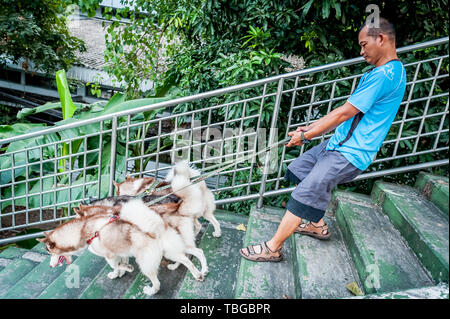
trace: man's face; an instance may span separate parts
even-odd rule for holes
[[[382,52],[378,37],[368,36],[368,28],[364,27],[361,31],[358,36],[358,41],[361,48],[360,55],[362,55],[367,63],[375,65],[378,60],[382,54]]]

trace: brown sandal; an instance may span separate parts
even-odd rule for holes
[[[328,230],[328,226],[329,225],[325,224],[322,226],[315,226],[310,222],[306,223],[300,224],[294,232],[297,233],[310,236],[319,239],[325,240],[329,238],[330,238],[331,234]]]
[[[258,245],[251,245],[245,248],[240,249],[240,252],[241,256],[249,260],[259,262],[277,262],[282,261],[284,257],[282,252],[282,248],[276,251],[273,251],[268,247],[266,242],[261,243],[263,244],[259,244],[261,251],[260,253],[256,253],[253,247]],[[243,254],[246,250],[247,254]],[[278,255],[274,254],[278,253]]]

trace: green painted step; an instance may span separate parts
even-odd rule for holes
[[[33,251],[43,254],[48,254],[47,250],[46,249],[46,245],[43,243],[39,243],[36,245],[32,248],[31,247],[31,251]]]
[[[6,250],[10,250],[7,254],[5,251],[3,256],[15,256],[11,263],[4,268],[0,273],[0,298],[4,297],[12,287],[41,262],[45,257],[40,254],[21,249],[10,249],[16,247],[12,247]]]
[[[387,293],[371,294],[363,296],[352,297],[351,299],[449,299],[449,288],[448,284],[441,283],[437,285],[428,287],[415,288],[407,290],[391,292]]]
[[[121,278],[111,279],[107,277],[107,274],[113,270],[107,263],[103,268],[96,277],[89,285],[79,298],[82,299],[117,299],[122,297],[129,287],[135,280],[139,273],[139,269],[133,258],[130,258],[130,263],[134,268],[133,272],[129,273],[130,272],[125,273]]]
[[[25,249],[20,248],[13,246],[7,248],[0,253],[0,272],[14,261],[14,259],[21,257],[26,251]]]
[[[449,181],[448,177],[438,176],[430,174],[424,172],[420,172],[415,183],[415,187],[419,189],[425,197],[435,204],[445,215],[448,220],[449,212]]]
[[[30,299],[35,298],[41,294],[51,283],[65,271],[65,266],[51,268],[49,265],[50,261],[50,256],[47,256],[43,261],[34,268],[13,286],[2,298],[26,299]],[[73,256],[73,260],[75,260],[77,256]]]
[[[292,243],[290,240],[286,240],[283,247],[285,259],[283,261],[275,263],[271,262],[253,262],[241,257],[240,267],[238,277],[235,298],[244,298],[255,299],[259,298],[272,299],[295,298],[294,276],[293,272]],[[282,216],[279,210],[266,207],[259,209],[252,207],[249,218],[243,247],[253,244],[258,244],[270,239],[276,231],[281,220]]]
[[[187,273],[179,291],[177,298],[186,299],[202,298],[205,299],[229,299],[234,298],[238,267],[240,260],[239,250],[243,244],[244,232],[236,229],[239,224],[247,225],[247,218],[243,218],[233,213],[216,213],[216,217],[221,225],[222,232],[222,236],[218,238],[212,236],[214,229],[209,224],[198,247],[204,250],[207,261],[209,270],[208,274],[203,282],[196,281],[193,277],[191,273]],[[198,270],[201,265],[195,257],[193,261]]]
[[[2,270],[10,264],[12,263],[12,260],[11,259],[3,258],[0,257],[0,274]]]
[[[354,267],[352,258],[347,250],[343,237],[338,227],[334,216],[327,213],[325,217],[325,221],[328,225],[331,236],[328,240],[319,240],[306,235],[294,234],[293,239],[293,246],[295,247],[294,270],[296,277],[297,298],[308,299],[324,299],[349,297],[353,296],[350,291],[345,287],[348,283],[356,282],[361,287],[357,273]]]
[[[64,268],[64,272],[49,285],[38,297],[41,299],[50,299],[54,298],[59,299],[75,299],[79,297],[89,285],[92,281],[104,267],[106,262],[104,258],[95,255],[86,249],[72,264],[68,265],[64,264],[62,267]]]
[[[165,260],[163,260],[163,265],[161,265],[158,274],[158,278],[160,281],[160,291],[156,294],[152,296],[149,296],[143,293],[144,286],[149,285],[151,286],[151,283],[149,279],[141,273],[138,274],[133,282],[124,294],[122,298],[127,299],[173,299],[186,273],[186,269],[182,264],[176,269],[172,271],[167,268],[166,265],[167,264]]]
[[[449,227],[448,220],[442,215],[437,207],[429,201],[424,199],[416,189],[383,182],[377,181],[372,191],[372,198],[383,208],[383,212],[388,215],[391,221],[400,232],[423,264],[430,272],[433,279],[437,282],[443,281],[448,282],[449,278]]]
[[[336,215],[338,223],[356,266],[365,293],[376,293],[389,292],[434,285],[433,283],[414,254],[404,242],[402,237],[388,219],[372,201],[369,196],[348,192],[336,191],[333,196],[337,199],[337,208]]]
[[[13,259],[21,257],[21,256],[29,250],[21,248],[20,248],[13,246],[6,249],[0,253],[0,258]]]

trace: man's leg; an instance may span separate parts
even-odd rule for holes
[[[292,235],[297,227],[302,223],[302,219],[293,214],[288,210],[287,210],[281,221],[276,232],[272,238],[267,242],[267,246],[268,246],[270,250],[274,252],[280,249],[283,245],[284,241]],[[255,253],[259,254],[262,248],[259,244],[253,246]],[[319,227],[325,225],[323,217],[318,223],[312,223],[314,226]]]
[[[302,223],[302,219],[293,214],[288,210],[287,210],[281,221],[276,232],[272,238],[267,242],[267,246],[273,251],[279,250],[282,247],[285,240],[294,233],[295,229]]]
[[[260,258],[269,258],[272,256],[281,256],[281,250],[283,243],[288,237],[292,235],[295,230],[302,222],[302,218],[295,215],[288,209],[282,219],[274,236],[269,241],[262,243],[249,246],[240,250],[242,256],[248,259],[254,260]],[[308,175],[316,163],[320,153],[324,152],[326,145],[328,141],[325,141],[304,153],[289,165],[285,177],[285,179],[297,184]],[[317,222],[319,223],[323,223],[323,219]]]

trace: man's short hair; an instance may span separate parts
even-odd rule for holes
[[[366,26],[368,27],[368,35],[373,37],[376,38],[379,34],[383,33],[387,35],[390,40],[395,44],[396,40],[396,36],[395,29],[392,23],[389,22],[386,18],[380,17],[379,16],[379,20],[378,27],[374,27],[372,23],[369,23],[367,20],[360,28],[358,34],[360,33],[362,29]]]

